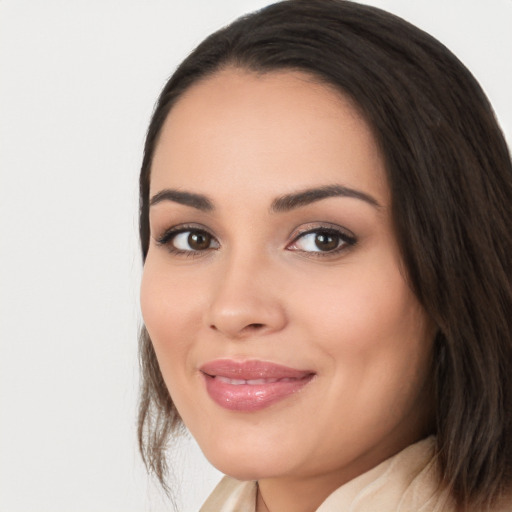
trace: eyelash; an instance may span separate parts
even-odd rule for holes
[[[166,246],[170,253],[176,255],[190,257],[196,257],[201,255],[209,250],[213,250],[210,248],[202,251],[188,250],[184,250],[176,248],[172,243],[178,235],[189,232],[192,233],[205,234],[213,240],[217,240],[209,231],[202,227],[195,225],[182,225],[178,227],[173,227],[165,231],[156,241],[159,246]]]
[[[336,255],[356,245],[357,239],[354,234],[337,226],[317,226],[305,228],[293,236],[292,242],[287,245],[288,250],[293,250],[304,253],[311,257],[327,257]],[[218,249],[218,247],[209,247],[203,250],[185,250],[177,248],[173,243],[177,236],[184,233],[194,233],[209,237],[218,244],[220,244],[213,235],[205,228],[195,225],[182,225],[178,227],[173,227],[165,231],[155,242],[160,246],[166,246],[170,253],[178,256],[195,257],[201,256],[212,250]],[[310,234],[322,235],[334,237],[338,238],[338,246],[332,250],[324,251],[307,251],[299,249],[289,249]]]
[[[306,227],[305,229],[301,230],[293,237],[293,241],[287,247],[293,246],[294,245],[301,240],[305,239],[306,236],[312,234],[328,236],[334,237],[338,239],[337,247],[332,250],[326,251],[303,251],[297,249],[298,252],[302,252],[306,254],[310,257],[331,257],[339,254],[356,245],[357,239],[355,235],[347,230],[334,225],[324,226],[319,226],[317,225],[313,227]]]

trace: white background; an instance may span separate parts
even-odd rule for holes
[[[140,265],[137,235],[137,178],[146,126],[159,90],[176,65],[204,36],[241,14],[270,3],[264,0],[0,0],[0,301],[0,512],[131,512],[171,510],[144,474],[136,449],[137,342]],[[469,66],[489,94],[510,145],[512,138],[512,0],[374,0],[367,2],[397,13],[438,37]],[[220,475],[206,464],[194,443],[186,442],[175,456],[182,512],[196,512]]]

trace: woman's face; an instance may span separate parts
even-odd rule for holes
[[[390,216],[391,200],[382,158],[370,129],[349,100],[328,87],[299,72],[278,72],[259,75],[229,68],[191,87],[171,110],[156,149],[151,175],[150,208],[151,241],[143,273],[141,298],[143,315],[166,385],[183,420],[211,462],[222,471],[240,479],[312,478],[321,475],[337,486],[363,472],[425,435],[432,410],[430,375],[433,327],[407,284]]]

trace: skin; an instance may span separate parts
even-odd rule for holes
[[[390,216],[391,199],[382,158],[370,129],[351,102],[337,91],[305,74],[289,71],[259,74],[229,68],[191,87],[172,109],[166,121],[154,157],[151,179],[151,197],[168,188],[207,195],[214,208],[207,212],[166,199],[150,208],[151,241],[142,279],[141,300],[144,321],[153,342],[163,377],[181,417],[213,465],[234,478],[259,480],[258,510],[309,512],[315,510],[333,490],[428,434],[432,405],[430,377],[434,327],[407,284]],[[225,410],[210,399],[199,367],[205,363],[222,357],[241,361],[256,359],[315,372],[315,376],[302,390],[262,410],[251,412]],[[372,197],[376,205],[359,197],[327,197],[283,212],[270,211],[273,200],[308,188],[341,185]],[[170,227],[190,224],[213,235],[207,249],[191,251],[186,234],[161,244],[157,241]],[[328,226],[347,232],[358,240],[352,245],[339,240],[336,251],[320,251],[314,242],[315,233],[307,238],[300,232]],[[176,245],[189,252],[175,254]]]

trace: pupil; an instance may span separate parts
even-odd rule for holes
[[[210,244],[210,238],[211,238],[208,234],[204,233],[196,232],[191,232],[188,237],[188,243],[191,248],[195,250],[204,250],[209,248]]]
[[[338,239],[337,235],[322,233],[316,235],[315,242],[315,246],[322,251],[328,251],[336,249],[338,245]]]

